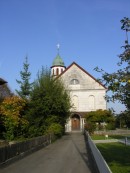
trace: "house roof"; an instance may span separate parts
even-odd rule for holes
[[[67,71],[74,65],[75,65],[81,70],[89,76],[98,83],[100,84],[98,85],[100,85],[106,89],[108,89],[106,87],[95,78],[89,73],[80,66],[75,62],[71,63],[58,77],[56,78],[58,78],[64,74],[65,72],[66,74],[66,70]]]
[[[6,83],[7,83],[4,79],[0,78],[0,85],[2,85]]]

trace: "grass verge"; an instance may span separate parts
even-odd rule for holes
[[[125,146],[124,144],[118,143],[104,143],[106,144],[102,143],[104,144],[96,144],[97,147],[100,151],[104,158],[108,164],[110,168],[113,173],[126,173],[130,172],[130,146]]]
[[[130,135],[108,135],[108,139],[122,139],[126,137],[126,136],[130,136]],[[105,135],[91,135],[92,140],[105,140],[105,138],[106,140]],[[129,138],[130,140],[130,137]]]

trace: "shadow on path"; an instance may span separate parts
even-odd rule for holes
[[[85,139],[83,134],[79,133],[72,133],[64,136],[60,139],[48,146],[20,160],[0,170],[1,173],[29,173],[27,172],[36,173],[42,173],[40,172],[49,173],[98,173],[98,172],[95,168],[95,164],[94,160],[91,156],[91,152]]]
[[[96,165],[95,161],[93,157],[87,141],[87,140],[85,136],[83,138],[84,141],[77,141],[80,140],[76,137],[79,135],[84,135],[82,134],[75,134],[71,133],[71,138],[72,142],[76,149],[79,154],[86,165],[92,172],[93,173],[99,173],[99,172]],[[83,145],[84,142],[85,144],[85,148],[84,152],[82,151],[81,150],[82,146],[81,148],[81,144]]]

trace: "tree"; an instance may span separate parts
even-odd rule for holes
[[[94,130],[99,129],[97,130],[107,129],[111,129],[115,128],[115,119],[113,114],[111,110],[103,110],[99,109],[99,110],[88,112],[85,117],[86,118],[86,122],[87,122],[85,127],[88,131],[92,133]]]
[[[121,68],[120,69],[113,73],[108,73],[103,70],[100,70],[97,66],[95,69],[96,71],[101,72],[102,76],[102,79],[98,79],[108,88],[108,91],[112,91],[112,96],[108,96],[106,97],[107,101],[113,101],[113,102],[117,100],[124,104],[129,112],[130,110],[130,46],[128,40],[128,33],[130,30],[130,22],[129,18],[123,17],[125,18],[121,20],[122,25],[121,28],[122,30],[126,31],[126,36],[125,45],[121,47],[124,49],[123,53],[119,55],[119,58],[120,60],[117,65]]]
[[[24,131],[25,127],[27,126],[28,122],[25,118],[24,115],[24,110],[26,106],[26,101],[23,99],[17,96],[14,96],[10,97],[6,97],[3,101],[0,106],[0,115],[3,122],[4,127],[5,131],[3,132],[6,140],[12,140],[17,137],[21,136]]]
[[[119,113],[121,114],[116,115],[116,127],[119,128],[130,128],[130,113],[128,111],[124,111],[124,112]]]
[[[30,97],[30,93],[32,88],[32,83],[29,82],[31,76],[31,72],[30,74],[29,69],[28,59],[26,56],[25,61],[23,64],[23,71],[20,71],[21,80],[16,80],[17,82],[20,86],[20,90],[16,90],[17,94],[22,98],[27,99]]]
[[[50,126],[53,127],[51,130],[53,129],[58,130],[55,128],[61,129],[57,125],[57,123],[63,127],[64,129],[64,126],[69,115],[70,105],[70,100],[69,96],[66,91],[63,84],[58,79],[54,79],[54,78],[50,76],[50,70],[42,68],[42,69],[38,74],[37,79],[34,83],[30,98],[30,103],[28,113],[28,119],[30,123],[30,126],[29,131],[30,135],[35,136],[42,135],[50,130]]]
[[[108,123],[114,121],[114,117],[112,111],[110,110],[105,110],[99,109],[99,110],[88,112],[86,115],[86,120],[88,121],[101,123],[105,122]]]

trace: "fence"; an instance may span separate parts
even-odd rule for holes
[[[46,136],[42,136],[31,139],[26,141],[20,142],[13,144],[8,145],[3,147],[0,147],[0,166],[6,163],[16,159],[17,157],[18,159],[21,155],[21,157],[30,153],[37,150],[50,144],[53,139],[54,139],[54,135],[44,135]]]
[[[130,130],[116,129],[118,130],[109,130],[99,131],[95,131],[94,134],[103,135],[107,134],[110,135],[121,135],[128,134],[129,135],[130,134]]]
[[[87,132],[85,130],[85,135],[88,140],[88,143],[91,150],[96,163],[99,171],[101,173],[112,173],[106,162],[100,152],[97,148],[96,146],[91,139],[91,138]]]

